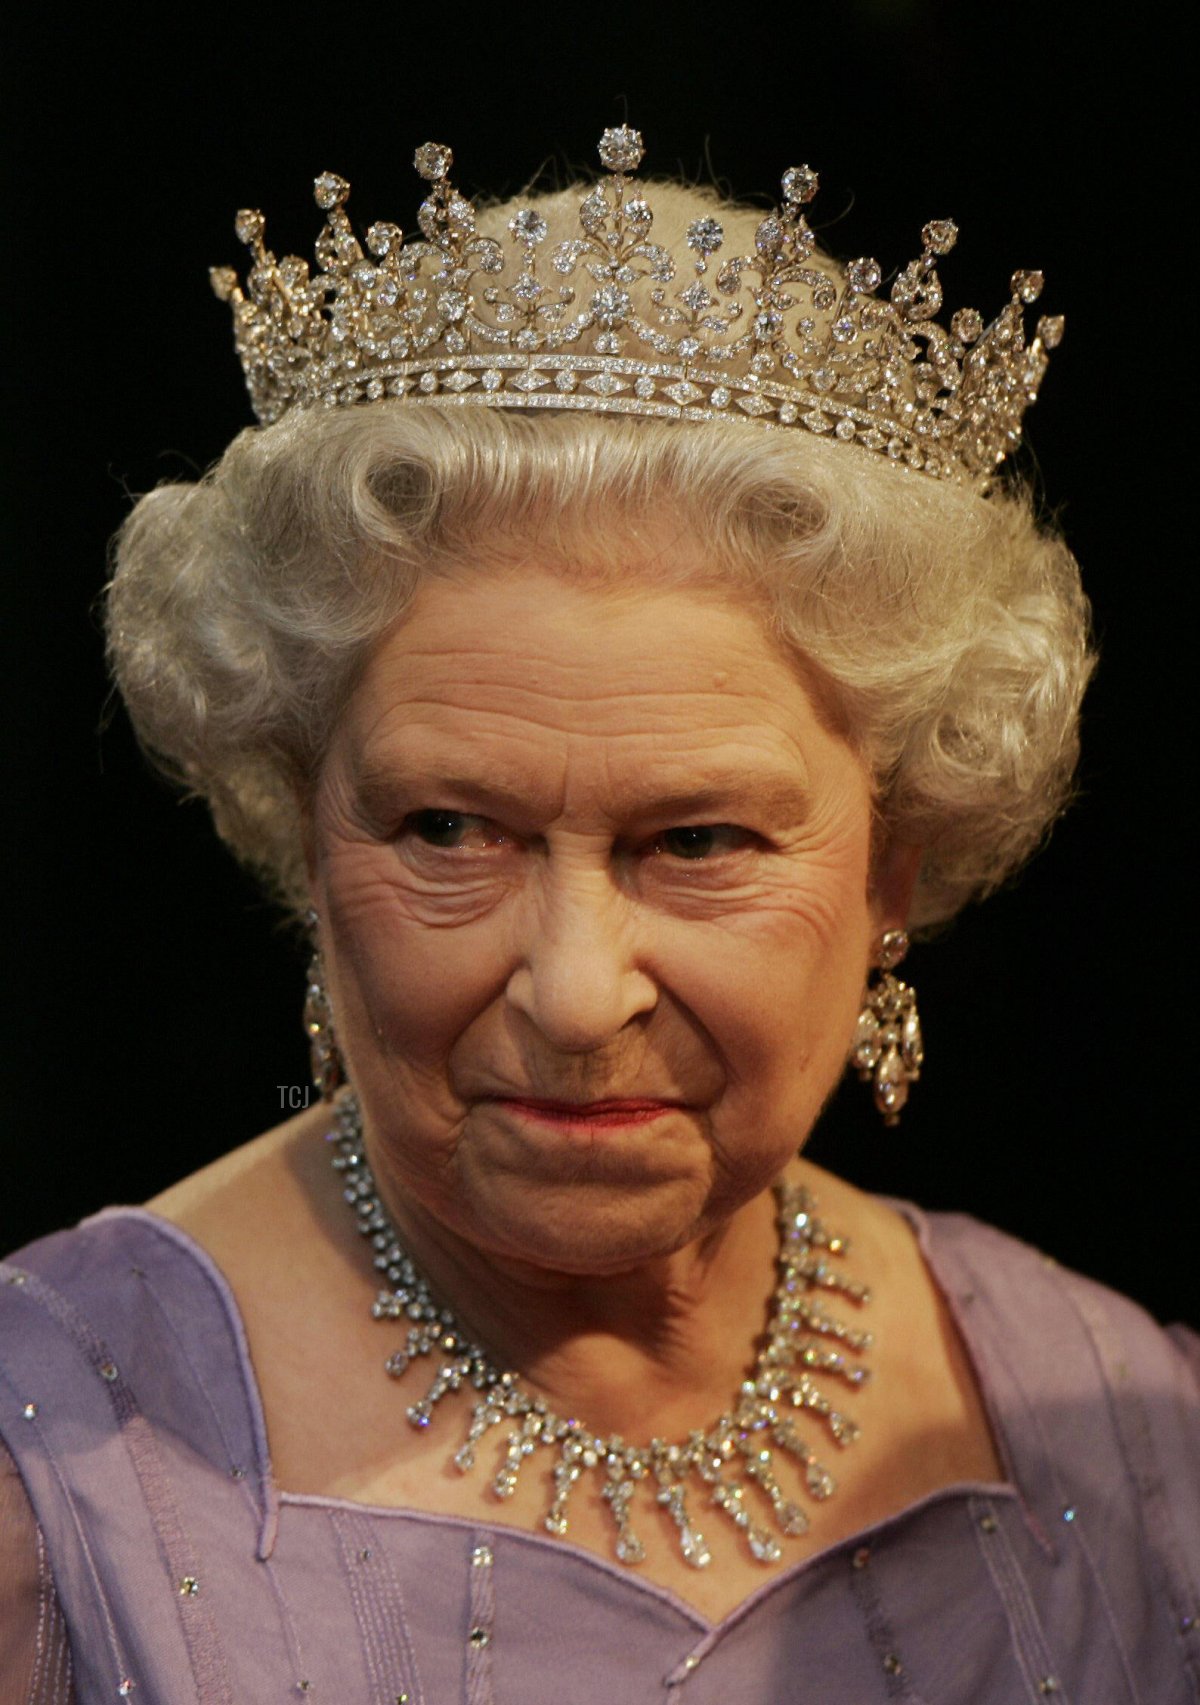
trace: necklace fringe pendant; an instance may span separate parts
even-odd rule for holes
[[[857,1390],[870,1376],[861,1354],[872,1347],[872,1335],[827,1313],[822,1293],[838,1295],[861,1308],[870,1302],[869,1290],[837,1270],[849,1242],[826,1229],[806,1188],[778,1184],[779,1276],[772,1298],[766,1339],[730,1410],[677,1444],[654,1438],[644,1447],[629,1446],[618,1434],[602,1439],[577,1419],[560,1417],[524,1389],[517,1373],[499,1370],[449,1310],[437,1304],[426,1281],[402,1246],[379,1195],[366,1158],[360,1111],[352,1091],[343,1087],[334,1101],[335,1127],[327,1134],[346,1199],[374,1250],[374,1266],[387,1282],[371,1308],[376,1320],[408,1323],[404,1344],[385,1361],[387,1373],[400,1378],[418,1358],[434,1357],[438,1368],[424,1395],[406,1409],[409,1424],[425,1430],[446,1393],[468,1388],[478,1393],[465,1439],[453,1455],[455,1466],[464,1474],[475,1469],[479,1445],[494,1428],[508,1428],[491,1492],[501,1500],[512,1496],[525,1463],[541,1449],[553,1451],[553,1496],[543,1525],[555,1537],[568,1534],[570,1496],[586,1474],[598,1480],[615,1528],[614,1555],[630,1566],[644,1560],[645,1546],[632,1527],[630,1508],[639,1489],[671,1519],[684,1560],[702,1570],[713,1558],[689,1506],[689,1492],[703,1490],[708,1502],[740,1531],[753,1557],[769,1565],[783,1556],[779,1538],[756,1516],[767,1515],[783,1538],[804,1535],[810,1524],[805,1509],[786,1494],[776,1473],[779,1459],[795,1466],[810,1501],[818,1504],[834,1494],[837,1481],[795,1425],[795,1412],[812,1415],[840,1449],[856,1440],[860,1427],[819,1389],[811,1375],[818,1372]]]

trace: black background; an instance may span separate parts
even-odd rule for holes
[[[857,1082],[839,1094],[810,1152],[864,1184],[986,1217],[1139,1298],[1165,1319],[1195,1314],[1196,1122],[1190,763],[1195,640],[1189,608],[1192,482],[1179,457],[1189,390],[1173,305],[1192,284],[1169,264],[1188,234],[1183,177],[1169,132],[1175,46],[1131,7],[1117,35],[1091,9],[853,0],[798,2],[780,11],[732,7],[442,8],[158,14],[113,9],[71,30],[28,17],[9,41],[5,291],[10,396],[5,413],[4,715],[9,754],[5,1054],[8,1121],[0,1180],[0,1245],[10,1247],[113,1200],[138,1200],[281,1118],[281,1086],[304,1085],[300,958],[211,832],[201,806],[178,802],[141,759],[119,709],[104,728],[106,688],[93,602],[103,580],[105,543],[135,494],[168,477],[192,477],[250,417],[223,309],[208,293],[207,265],[244,260],[231,228],[237,206],[263,206],[275,251],[309,250],[320,224],[307,187],[323,168],[348,176],[356,219],[393,218],[411,228],[419,193],[410,155],[428,137],[453,144],[464,190],[515,193],[545,162],[591,165],[600,129],[627,119],[645,132],[648,171],[714,174],[737,194],[771,196],[783,167],[806,159],[822,173],[813,220],[834,252],[905,262],[927,217],[953,215],[963,236],[942,270],[949,306],[999,307],[1013,266],[1041,265],[1049,282],[1042,307],[1069,318],[1023,453],[1083,562],[1103,653],[1089,705],[1080,801],[1021,881],[909,959],[927,1029],[928,1067],[899,1132],[883,1133]]]

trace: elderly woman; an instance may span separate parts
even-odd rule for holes
[[[799,1154],[848,1063],[894,1122],[923,1063],[914,991],[895,974],[908,937],[996,886],[1039,842],[1068,790],[1089,655],[1076,564],[1018,491],[994,481],[1061,327],[1022,328],[1041,279],[1020,273],[1001,315],[935,321],[952,225],[935,221],[886,296],[874,260],[839,268],[815,251],[803,211],[816,177],[794,167],[767,217],[680,186],[633,183],[641,140],[628,128],[605,133],[598,185],[476,213],[450,184],[448,149],[421,148],[421,239],[376,224],[359,244],[338,178],[318,178],[320,274],[266,251],[258,214],[238,216],[255,258],[246,290],[219,272],[259,419],[201,484],[152,492],[124,528],[109,601],[116,675],[147,749],[210,803],[220,833],[312,931],[306,1018],[323,1102],[137,1209],[113,1208],[12,1258],[0,1287],[0,1430],[6,1443],[2,1700],[67,1701],[593,1702],[1183,1700],[1200,1675],[1196,1341],[985,1226],[865,1196]]]

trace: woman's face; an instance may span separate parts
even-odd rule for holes
[[[571,581],[535,561],[428,576],[405,619],[377,646],[343,715],[318,782],[309,827],[312,880],[339,1043],[363,1108],[376,1174],[402,1221],[425,1220],[491,1254],[570,1274],[617,1272],[683,1247],[770,1185],[801,1143],[843,1068],[875,939],[902,919],[885,880],[869,893],[871,802],[867,774],[753,614],[721,592],[639,583],[636,562],[622,591]],[[608,1121],[522,1107],[530,1098],[577,1105],[629,1098],[668,1105]]]

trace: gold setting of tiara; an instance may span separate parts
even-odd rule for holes
[[[236,231],[253,255],[244,288],[231,267],[211,269],[213,288],[233,309],[235,341],[256,416],[269,425],[294,406],[357,404],[382,398],[514,408],[578,409],[694,421],[734,418],[768,427],[796,427],[856,444],[935,478],[983,485],[1019,442],[1023,412],[1035,400],[1063,317],[1042,317],[1027,342],[1023,310],[1042,294],[1040,272],[1016,271],[1009,299],[989,323],[970,307],[937,324],[944,297],[935,264],[954,247],[958,228],[946,218],[924,225],[921,255],[898,272],[884,296],[881,265],[866,257],[837,270],[820,255],[803,210],[817,192],[817,174],[805,165],[783,173],[780,204],[757,224],[753,253],[721,257],[726,233],[708,206],[687,226],[685,257],[652,240],[653,208],[633,178],[645,153],[640,133],[625,125],[605,131],[598,148],[605,173],[580,201],[578,234],[555,244],[536,205],[519,210],[508,220],[508,245],[478,231],[475,208],[450,184],[451,150],[430,142],[417,149],[413,164],[429,189],[416,214],[420,235],[410,239],[393,223],[374,223],[360,241],[345,210],[350,185],[331,172],[315,179],[315,200],[327,218],[316,244],[316,271],[298,256],[275,257],[264,245],[264,215],[251,209],[237,214]]]

